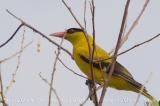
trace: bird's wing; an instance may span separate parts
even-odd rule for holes
[[[93,63],[94,67],[100,69],[101,67],[101,69],[105,68],[109,68],[110,62],[111,64],[111,59],[109,59],[105,61],[99,62],[95,62],[102,59],[110,58],[111,56],[104,50],[97,46],[96,47],[93,59],[94,62]],[[114,75],[115,74],[117,73],[117,75],[119,74],[123,76],[127,76],[129,77],[128,80],[129,78],[133,79],[132,75],[131,74],[125,67],[120,64],[121,63],[116,62],[115,67]],[[86,51],[86,48],[83,47],[82,49],[82,47],[78,49],[78,52],[77,52],[81,59],[82,59],[88,63],[90,62],[90,57],[88,52],[88,48]]]
[[[114,72],[111,74],[114,76],[116,76],[121,78],[125,80],[126,81],[127,81],[132,85],[140,89],[142,86],[143,85],[133,79],[132,75],[127,71],[128,70],[124,68],[120,63],[116,62]],[[93,62],[93,67],[104,71],[108,74],[110,70],[110,62],[106,61],[102,61],[104,62]],[[90,64],[90,59],[84,55],[82,54],[84,53],[80,54],[79,53],[79,57],[84,61],[89,64]],[[95,61],[95,56],[94,59],[93,61]]]

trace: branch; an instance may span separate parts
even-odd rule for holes
[[[1,62],[0,65],[0,89],[1,87],[0,93],[2,101],[1,99],[1,101],[3,105],[4,106],[8,106],[6,103],[5,98],[3,92],[3,83],[2,82],[4,81],[2,81],[1,68]]]
[[[109,73],[108,80],[106,81],[104,81],[104,86],[102,90],[101,96],[99,102],[99,106],[103,106],[102,105],[106,91],[106,89],[108,86],[110,80],[112,76],[113,71],[114,73],[115,62],[116,64],[117,55],[121,42],[121,40],[123,33],[126,20],[127,15],[130,2],[130,0],[127,0],[125,7],[124,13],[121,26],[119,34],[118,39],[115,50],[111,63],[111,67]]]
[[[90,5],[90,10],[93,10],[91,11],[92,19],[92,27],[93,35],[92,33],[93,37],[93,41],[92,45],[93,43],[92,47],[94,47],[89,51],[91,51],[90,58],[91,61],[90,62],[91,72],[90,70],[91,74],[90,72],[91,78],[91,79],[93,82],[93,88],[90,89],[93,89],[94,96],[93,94],[91,97],[95,105],[96,106],[98,106],[98,100],[97,96],[96,87],[94,75],[93,70],[93,65],[94,53],[96,48],[95,47],[95,7],[94,0],[92,0],[91,3],[93,5]]]
[[[61,48],[64,38],[61,40],[61,42],[58,48],[58,52],[54,61],[53,65],[53,69],[51,75],[51,79],[49,93],[49,97],[48,106],[51,106],[51,102],[52,88],[54,76],[54,74],[56,70],[56,65],[58,60],[58,56],[59,58]]]
[[[159,37],[160,35],[160,34],[157,34],[157,35],[141,43],[137,44],[132,47],[128,49],[123,52],[122,52],[119,54],[117,55],[121,55],[130,51],[135,48],[147,43]]]
[[[93,91],[92,93],[91,91],[89,94],[84,101],[84,102],[81,103],[80,106],[83,106],[89,99],[92,95],[94,95]],[[96,91],[100,90],[103,86],[101,85],[97,87],[96,90]]]
[[[8,57],[3,59],[4,60],[0,60],[0,63],[3,63],[10,59],[11,59],[16,56],[22,52],[23,52],[23,50],[27,48],[32,42],[30,42],[22,48],[24,49],[22,50],[21,50],[15,53]]]
[[[24,29],[21,42],[20,51],[22,51],[22,52],[19,53],[17,63],[16,68],[13,74],[12,73],[12,77],[11,81],[10,81],[8,86],[6,87],[5,94],[9,91],[9,88],[11,88],[15,81],[15,78],[17,74],[18,70],[20,66],[20,62],[23,51],[24,41],[25,39],[25,26]]]
[[[74,13],[72,12],[71,7],[70,8],[64,0],[62,0],[62,2],[69,11],[76,22],[83,30],[84,28],[78,20]]]
[[[66,68],[71,72],[76,75],[83,78],[88,79],[88,78],[82,75],[77,73],[73,70],[63,63],[63,61],[59,58],[58,57],[59,62]]]
[[[86,27],[87,29],[86,24],[86,0],[84,2],[84,20],[83,18],[84,22],[84,28],[86,32]]]
[[[149,3],[150,0],[146,0],[144,5],[141,11],[137,17],[134,21],[133,23],[126,34],[122,39],[122,41],[120,47],[123,45],[128,38],[130,34],[133,30],[138,24],[138,23],[144,12],[146,8]]]
[[[44,34],[35,28],[24,21],[16,16],[8,10],[6,10],[7,12],[8,13],[12,16],[20,21],[21,21],[21,26],[20,24],[19,28],[17,28],[16,32],[13,34],[14,36],[23,25],[29,28],[40,35],[41,36],[47,40],[51,43],[58,47],[59,47],[59,44],[58,44],[52,40]],[[62,47],[60,47],[62,50],[72,57],[73,60],[73,57],[71,53],[66,49]],[[11,37],[10,41],[12,39]],[[8,43],[7,41],[6,45]]]
[[[24,51],[24,48],[25,49],[33,42],[29,42],[28,44],[23,47],[23,50],[22,48],[21,50],[6,58],[0,61],[0,63],[3,63],[7,61],[20,54]],[[9,84],[6,88],[5,91],[5,95],[9,89],[14,81],[15,77],[14,78],[15,74],[15,72],[12,77],[12,79]]]
[[[23,25],[23,23],[21,23],[12,35],[7,41],[0,45],[0,48],[4,46],[15,37],[16,34]]]
[[[127,33],[124,35],[123,34],[122,40],[120,45],[120,49],[121,48],[123,44],[127,41],[128,37],[132,34],[131,33],[135,28],[137,26],[140,19],[142,17],[145,10],[148,5],[150,0],[146,0],[144,4],[142,9],[137,17],[133,22]],[[116,49],[112,49],[110,53],[114,52],[115,50]]]
[[[145,41],[135,45],[132,47],[122,52],[117,55],[118,56],[122,55],[138,47],[150,42],[155,39],[159,37],[160,35],[160,33],[152,37]],[[106,60],[114,58],[113,57],[112,55],[112,57],[104,59],[97,60],[94,62],[101,62]]]
[[[58,101],[59,105],[59,106],[63,106],[62,105],[61,101],[55,89],[52,87],[51,89],[55,95]],[[49,82],[44,78],[42,77],[41,73],[39,73],[39,77],[48,85],[50,86]]]

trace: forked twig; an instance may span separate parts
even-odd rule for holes
[[[122,55],[138,47],[150,42],[155,39],[159,37],[160,35],[160,33],[156,35],[140,43],[135,45],[128,49],[122,52],[117,55],[118,56]],[[107,58],[94,61],[96,62],[100,62],[114,58],[112,57],[114,56]]]
[[[125,25],[127,15],[130,2],[130,0],[127,0],[125,7],[125,8],[122,21],[120,30],[117,42],[115,50],[111,63],[111,67],[109,71],[109,75],[107,80],[104,81],[104,86],[102,90],[101,96],[99,102],[99,106],[103,106],[102,105],[106,91],[106,89],[108,86],[110,80],[112,76],[112,74],[114,71],[116,61],[117,57],[117,55],[121,42],[121,40],[123,33]]]
[[[51,80],[50,84],[49,95],[48,106],[51,106],[51,102],[52,92],[52,87],[54,78],[54,74],[56,70],[57,60],[58,62],[58,56],[59,58],[61,48],[64,38],[63,38],[60,43],[59,47],[58,48],[58,54],[57,52],[56,57],[53,63],[53,69],[51,74],[51,78],[50,82]]]
[[[59,58],[58,57],[59,62],[66,68],[71,72],[76,75],[83,78],[88,79],[88,78],[82,75],[77,73],[72,69],[68,67],[68,66],[64,64],[62,60]]]
[[[80,106],[83,106],[89,99],[93,94],[94,96],[94,92],[93,92],[89,93],[89,94],[85,100],[83,100],[85,101],[81,103]],[[97,87],[96,90],[96,91],[100,90],[103,86],[101,86],[101,85]]]
[[[8,13],[12,16],[20,21],[21,21],[21,25],[20,25],[12,36],[16,36],[15,35],[22,26],[25,26],[29,28],[40,35],[41,36],[47,40],[51,43],[58,47],[60,46],[58,45],[60,44],[58,44],[52,40],[44,34],[35,28],[24,21],[20,18],[19,18],[8,10],[6,10],[7,12]],[[66,49],[62,47],[59,47],[64,51],[69,55],[72,57],[73,60],[73,57],[71,53]],[[12,38],[10,38],[10,40],[6,43],[2,44],[3,46],[7,44]],[[1,45],[1,47],[2,47],[2,46]]]
[[[59,105],[60,106],[62,106],[62,103],[59,96],[58,95],[56,91],[57,90],[52,87],[51,89],[55,95],[58,101]],[[41,73],[39,73],[39,77],[49,86],[50,86],[49,82],[43,77],[42,77]]]
[[[11,81],[10,81],[8,86],[6,87],[5,94],[7,93],[14,83],[15,82],[15,78],[17,74],[18,70],[20,66],[20,62],[22,53],[23,53],[23,49],[24,48],[23,45],[24,47],[25,33],[25,29],[24,29],[21,42],[20,51],[22,51],[22,52],[21,52],[19,53],[17,63],[16,68],[13,74],[12,73],[12,77]],[[25,28],[25,27],[24,26],[24,28]]]
[[[144,4],[142,9],[137,17],[133,22],[127,33],[123,35],[122,40],[120,45],[120,49],[121,48],[123,44],[127,41],[128,37],[132,34],[131,33],[138,24],[138,23],[140,19],[143,15],[143,13],[144,13],[146,8],[148,5],[150,0],[146,0]],[[110,53],[113,53],[115,49],[116,48],[113,48]]]
[[[70,8],[64,0],[62,0],[62,2],[69,11],[76,22],[83,30],[84,28],[78,20],[78,19],[73,12],[72,13],[71,6]]]
[[[136,26],[137,26],[140,19],[142,17],[145,10],[148,5],[150,0],[146,0],[140,13],[134,21],[133,23],[126,34],[122,39],[122,41],[120,47],[123,45],[128,38],[131,33]]]
[[[16,56],[22,52],[23,52],[24,48],[25,49],[33,42],[30,42],[24,46],[23,49],[23,50],[21,50],[15,53],[10,56],[5,58],[2,60],[0,60],[0,64],[1,63],[7,62],[6,61],[11,59]]]

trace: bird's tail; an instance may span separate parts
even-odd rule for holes
[[[147,92],[147,90],[145,90],[142,92],[142,96],[143,95],[148,98],[151,102],[151,104],[155,104],[152,106],[160,106],[160,101],[159,101]]]
[[[153,102],[157,105],[155,106],[160,106],[160,101],[159,101],[154,97],[150,94],[148,92],[144,86],[138,82],[134,80],[134,84],[132,81],[132,86],[133,84],[135,88],[135,92],[140,93],[144,96],[149,99],[152,104]],[[143,87],[143,91],[142,89]]]
[[[142,92],[142,96],[143,95],[148,98],[148,99],[152,101],[156,99],[146,91],[148,90],[143,90]]]

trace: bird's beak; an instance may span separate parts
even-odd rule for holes
[[[53,36],[63,38],[65,36],[66,32],[65,31],[63,32],[58,32],[50,34],[50,36]]]

